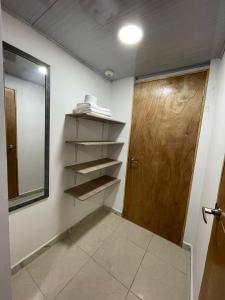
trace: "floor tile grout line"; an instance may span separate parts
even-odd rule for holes
[[[92,258],[101,246],[105,240],[113,234],[113,231],[111,231],[111,233],[106,237],[102,240],[101,239],[100,244],[97,248],[92,255],[91,255],[78,244],[75,245],[78,247],[80,247],[78,248],[85,252],[88,256]],[[75,241],[73,241],[71,237],[69,237],[70,241],[74,243],[78,243]]]
[[[60,290],[53,298],[53,300],[57,297],[57,296],[67,285],[76,275],[76,274],[80,272],[80,271],[84,266],[85,265],[89,262],[91,258],[91,256],[87,253],[80,247],[77,245],[75,246],[78,248],[88,256],[88,260],[84,263],[84,265],[82,265],[72,277],[73,278],[70,278]],[[34,282],[37,287],[40,291],[44,298],[45,299],[47,300],[47,297],[41,289],[41,287],[39,287],[39,285],[36,281],[34,277],[33,277],[31,272],[30,272],[28,268],[24,267]],[[69,239],[71,238],[67,237],[71,242],[75,242],[73,241]],[[49,250],[50,250],[49,248],[46,252]],[[57,245],[57,244],[58,243],[54,244]]]
[[[126,300],[128,296],[129,292],[129,291],[128,289],[125,297],[124,300]]]
[[[117,229],[117,228],[112,229],[109,225],[105,224],[105,225],[109,230],[110,228],[111,233],[102,240],[99,246],[94,252],[91,256],[88,252],[86,252],[78,243],[77,245],[80,249],[84,251],[89,257],[93,257],[98,250],[102,245],[106,239],[110,237]],[[73,241],[70,235],[69,234],[69,239],[74,243],[76,243],[76,241]],[[118,218],[123,218],[119,216],[118,216],[115,214]],[[120,223],[119,225],[116,227],[119,227]],[[121,220],[120,222],[122,222]],[[113,212],[112,213],[113,215]]]
[[[31,278],[35,285],[38,289],[42,295],[45,300],[47,300],[47,298],[43,291],[41,289],[36,281],[32,275],[28,268],[25,267],[25,269],[28,274]]]
[[[39,249],[37,253],[35,253],[36,257],[31,260],[30,262],[26,263],[23,262],[25,261],[20,262],[17,266],[19,266],[18,270],[14,273],[10,275],[13,276],[15,275],[21,270],[29,265],[34,261],[40,256],[41,256],[46,252],[59,243],[59,242],[65,240],[63,239],[67,239],[74,243],[76,241],[74,241],[70,238],[70,234],[71,235],[69,231],[71,229],[69,229],[64,232],[66,235],[66,237],[63,237],[59,239],[52,244],[50,243],[43,246],[43,249]],[[110,213],[121,219],[121,221],[120,222],[122,223],[124,219],[120,216],[113,212]],[[109,225],[106,224],[105,226],[113,232],[117,230],[117,228],[112,229]],[[71,227],[75,227],[79,224],[82,224],[83,220],[82,220],[73,226]],[[90,256],[89,254],[80,247],[84,252]],[[120,224],[117,226],[119,227]]]
[[[125,288],[129,291],[129,288],[117,278],[111,273],[109,272],[111,271],[109,271],[103,267],[100,263],[95,260],[94,257],[91,257],[91,258],[94,262],[95,263],[103,270],[107,273],[112,277]]]
[[[152,241],[154,237],[154,233],[150,232],[152,233],[151,239],[150,239],[148,244],[146,248],[146,251],[144,252],[148,252],[148,250],[149,246]]]
[[[142,264],[147,252],[148,247],[146,247],[145,253],[144,254],[142,258],[138,268],[135,274],[132,282],[129,289],[129,292],[131,292],[136,296],[139,298],[131,289],[134,282],[136,278],[137,274],[138,273],[140,269]],[[152,237],[149,242],[148,245],[149,246],[150,243],[153,237]]]
[[[171,268],[181,273],[186,276],[189,274],[183,272],[169,263],[148,250],[151,243],[154,237],[154,233],[150,232],[151,235],[146,248],[141,247],[131,240],[122,235],[120,235],[117,231],[125,219],[121,218],[116,225],[113,230],[110,226],[110,224],[102,224],[109,229],[110,229],[109,234],[103,239],[99,243],[99,245],[95,251],[91,255],[88,253],[71,238],[71,234],[68,234],[67,239],[71,242],[87,256],[87,260],[74,274],[57,293],[53,298],[54,299],[63,291],[74,278],[78,276],[83,268],[91,261],[95,263],[103,270],[110,275],[113,279],[124,287],[127,291],[126,295],[124,299],[126,299],[129,294],[129,292],[136,296],[139,300],[140,299],[131,289],[133,285],[138,273],[140,269],[143,264],[144,259],[148,253],[156,257],[160,261]],[[129,287],[125,286],[121,281],[112,274],[102,265],[97,261],[96,261],[94,257],[96,253],[106,240],[114,234],[117,234],[123,240],[131,243],[140,249],[144,251],[143,256],[140,261],[139,265],[135,273],[132,281]],[[47,299],[45,295],[42,291],[35,279],[30,272],[30,270],[24,266],[25,270],[31,278],[35,285],[42,295],[44,299]],[[162,281],[159,281],[163,284],[168,285]],[[52,248],[49,248],[45,253]],[[56,244],[57,245],[58,241]]]
[[[165,260],[160,257],[156,254],[151,252],[151,250],[148,250],[150,244],[153,239],[155,234],[153,232],[153,235],[149,243],[147,249],[146,247],[146,252],[149,253],[158,259],[162,262],[171,267],[177,271],[178,271],[187,276],[188,274],[188,272],[184,272],[178,268],[173,265],[169,263]]]
[[[180,269],[169,263],[165,260],[160,257],[156,254],[151,252],[152,251],[148,251],[146,252],[150,254],[168,266],[177,271],[181,273],[186,276],[188,275],[188,272],[184,272],[180,270]]]
[[[14,273],[10,275],[13,276],[15,275],[21,270],[25,267],[29,265],[34,261],[44,254],[46,252],[52,248],[59,243],[59,242],[64,240],[67,239],[74,243],[74,242],[70,237],[71,234],[70,233],[71,228],[68,229],[61,234],[65,235],[64,234],[66,235],[58,239],[58,236],[56,239],[53,243],[51,242],[48,243],[39,249],[34,254],[36,257],[31,260],[27,263],[24,263],[24,261],[22,261],[16,265],[16,267],[19,266],[18,270]],[[73,226],[71,227],[75,227],[79,224],[82,224],[83,220],[81,220]],[[82,250],[86,253],[83,249]],[[29,256],[28,260],[30,258]]]
[[[57,294],[52,300],[54,300],[66,287],[74,278],[78,276],[82,269],[91,261],[97,264],[98,266],[99,267],[109,275],[115,280],[123,286],[127,291],[128,293],[129,291],[129,289],[121,282],[116,278],[108,271],[101,265],[96,261],[94,261],[96,260],[92,257],[90,255],[88,260],[79,270],[67,283]],[[127,293],[125,297],[124,299],[126,299],[127,295]]]
[[[126,299],[129,294],[129,292],[139,299],[140,299],[131,289],[136,277],[139,270],[147,253],[149,253],[154,256],[160,261],[161,261],[165,264],[169,265],[171,268],[181,272],[182,273],[180,270],[178,270],[169,264],[166,263],[166,262],[156,255],[155,255],[149,251],[148,250],[149,246],[152,241],[153,237],[153,234],[152,236],[148,243],[148,245],[144,251],[144,254],[137,271],[134,276],[134,278],[129,288],[126,286],[112,274],[107,270],[97,261],[93,257],[98,250],[106,239],[110,237],[115,231],[115,230],[111,232],[109,236],[108,236],[101,242],[99,246],[96,250],[92,255],[89,254],[78,245],[75,246],[77,247],[86,254],[87,254],[88,258],[87,262],[71,277],[54,297],[53,299],[55,299],[66,287],[73,278],[76,277],[81,270],[88,262],[93,261],[102,269],[107,273],[119,283],[127,290],[127,292],[124,299]],[[42,295],[44,299],[47,299],[33,277],[32,274],[30,274],[29,270],[25,268],[26,270],[29,274],[32,279],[32,280]],[[73,243],[75,242],[69,238],[71,237],[67,238]],[[130,241],[125,238],[121,237],[124,240]],[[161,283],[166,285],[167,287],[167,284],[163,282],[161,282]],[[137,246],[136,243],[135,246]],[[186,274],[184,273],[185,276]]]
[[[136,246],[140,248],[141,249],[146,251],[146,249],[148,249],[150,243],[154,235],[155,234],[150,231],[141,227],[138,225],[134,223],[132,224],[137,225],[135,226],[139,227],[144,230],[148,231],[148,233],[152,234],[152,237],[148,243],[149,244],[145,247],[146,248],[142,247],[136,243],[132,240],[125,237],[123,235],[116,231],[118,228],[116,229],[115,230],[118,235],[123,238],[129,241],[135,245]],[[125,219],[121,217],[124,223],[125,222],[131,222],[129,221],[128,221]]]
[[[107,273],[119,283],[124,287],[126,288],[127,292],[127,293],[124,299],[126,299],[127,296],[129,292],[129,288],[126,286],[117,278],[109,271],[102,266],[94,257],[94,256],[96,253],[100,248],[106,239],[107,240],[111,235],[112,237],[113,233],[117,233],[116,231],[119,226],[120,224],[117,226],[118,227],[113,229],[113,230],[107,225],[104,226],[106,226],[112,230],[112,231],[107,237],[102,240],[100,245],[99,246],[94,252],[92,255],[88,254],[90,258],[91,259],[102,269]],[[127,240],[128,239],[126,239],[122,237],[118,234],[119,237],[125,239],[123,240]],[[79,248],[80,248],[86,253],[79,245],[78,244]],[[136,244],[133,243],[134,245],[138,247]],[[140,249],[144,250],[144,249],[139,247]],[[123,221],[122,219],[121,224]],[[129,242],[132,242],[130,241],[128,240]]]
[[[145,254],[149,253],[150,254],[156,258],[156,259],[160,261],[164,264],[168,266],[172,269],[176,271],[177,271],[183,275],[187,277],[187,274],[186,274],[172,266],[172,265],[166,262],[156,255],[152,253],[149,251],[148,250],[150,244],[153,239],[153,238],[155,234],[153,232],[153,235],[151,241],[150,241]],[[170,286],[168,285],[164,282],[160,280],[157,281],[161,282],[164,286],[165,284],[168,288]]]
[[[129,291],[130,288],[129,288],[121,281],[117,278],[116,278],[114,274],[113,274],[108,270],[99,262],[93,257],[91,257],[93,261],[105,271],[117,281],[121,284]]]
[[[132,286],[136,278],[137,274],[139,271],[144,259],[146,255],[146,254],[150,253],[146,250],[148,249],[146,249],[145,253],[138,269],[135,275],[130,288],[129,291],[130,292],[134,294],[138,299],[140,299],[131,288],[132,288]],[[163,261],[158,258],[157,256],[153,255],[155,257],[160,261],[173,269],[177,271],[177,270],[173,268],[168,264],[167,264]],[[158,279],[157,282],[158,280],[161,284],[166,286],[170,288],[170,286],[163,281],[162,281]],[[151,240],[149,243],[150,245]],[[182,273],[181,271],[180,273]],[[184,273],[183,275],[185,275]]]
[[[136,244],[138,243],[136,243],[131,240],[127,238],[125,238],[120,234],[116,232],[117,233],[119,237],[126,239],[125,240],[130,242],[137,247],[142,250],[146,251],[146,249],[142,247],[139,247],[141,246]]]
[[[111,232],[111,234],[104,239],[101,243],[101,244],[95,252],[90,256],[93,261],[102,269],[106,272],[112,277],[119,283],[124,286],[127,290],[127,293],[124,299],[127,297],[130,290],[131,285],[132,287],[133,280],[129,288],[126,286],[125,286],[123,282],[122,282],[117,278],[108,270],[104,268],[104,266],[99,263],[94,257],[94,256],[96,253],[100,248],[106,239],[107,239],[115,233],[122,239],[131,243],[140,249],[146,251],[146,250],[140,247],[134,243],[130,240],[125,238],[118,233],[117,234],[117,230],[120,224]],[[121,223],[125,220],[121,217],[118,217],[122,219]],[[106,225],[108,228],[110,227]],[[143,260],[141,260],[140,265],[142,261]],[[139,297],[138,298],[139,300]]]
[[[86,254],[88,255],[88,259],[86,263],[82,266],[81,267],[74,275],[65,285],[54,297],[53,300],[64,290],[69,283],[71,281],[77,276],[84,267],[85,266],[92,260],[93,261],[100,267],[110,275],[118,282],[121,283],[127,290],[129,289],[117,279],[108,272],[100,265],[94,260],[93,256],[101,246],[104,241],[107,237],[101,242],[101,244],[100,245],[92,255],[91,255],[84,250],[77,244],[76,247],[77,247],[81,250]],[[72,240],[70,236],[68,237],[71,242],[76,243],[76,242]],[[108,237],[112,235],[113,232],[112,231]]]
[[[70,236],[68,239],[73,243],[75,243],[75,246],[79,248],[81,250],[87,255],[90,257],[92,256],[79,245],[78,246],[77,242],[72,240]]]
[[[146,251],[148,247],[145,249],[142,248],[131,241],[132,240],[127,239],[119,234],[115,231],[113,231],[110,235],[103,240],[101,244],[91,257],[94,261],[96,263],[110,275],[120,283],[127,289],[128,289],[128,292],[129,292],[133,282],[132,280],[132,284],[131,282],[129,289],[127,286],[125,286],[123,282],[122,282],[112,274],[109,270],[105,269],[103,265],[99,264],[101,263],[97,261],[94,257],[94,256],[96,253],[100,248],[106,239],[107,239],[114,233],[115,233],[119,236],[118,237],[132,244],[138,248],[145,251],[146,253]],[[149,246],[149,244],[151,240],[151,238],[148,244]],[[141,260],[140,264],[141,264],[142,260]],[[143,254],[145,255],[145,253]],[[140,267],[140,265],[138,266]],[[136,276],[136,273],[135,274]],[[125,298],[126,300],[126,297]]]
[[[94,258],[95,253],[96,253],[101,246],[100,246],[91,257],[94,262],[104,270],[110,275],[117,281],[123,285],[127,290],[128,288],[128,292],[129,292],[134,280],[132,280],[132,281],[129,288],[122,282],[117,278],[116,278],[114,274],[112,274],[109,270],[105,269],[105,267],[99,262]],[[136,274],[137,273],[139,269],[142,262],[144,255],[145,257],[146,250],[144,250],[145,249],[139,247],[135,244],[133,243],[129,240],[123,237],[122,237],[119,235],[120,238],[131,243],[140,249],[145,251],[143,256],[138,267],[138,268],[137,272],[136,271],[134,277],[135,279]],[[126,300],[126,297],[125,298]]]
[[[91,259],[100,267],[116,280],[118,282],[121,284],[128,290],[125,298],[124,298],[125,300],[127,296],[130,291],[134,294],[131,290],[130,290],[134,280],[142,262],[145,255],[147,251],[149,245],[153,237],[153,232],[152,234],[151,232],[152,236],[149,241],[148,244],[145,249],[144,249],[129,239],[126,238],[121,235],[116,231],[118,228],[120,224],[112,231],[113,232],[102,241],[100,246],[96,250],[93,254],[94,255],[90,255]],[[144,254],[142,258],[136,273],[135,272],[134,278],[131,283],[129,288],[126,286],[125,286],[123,282],[122,282],[117,278],[108,270],[104,268],[104,266],[99,263],[94,257],[94,256],[99,249],[101,247],[105,240],[109,238],[113,233],[119,234],[118,235],[118,237],[124,240],[129,242],[135,246],[142,250],[144,250]],[[121,223],[124,221],[123,218],[121,222]],[[106,225],[108,228],[110,227]],[[136,295],[135,295],[136,297],[138,296]],[[140,299],[139,296],[138,299]]]
[[[135,296],[138,300],[143,300],[138,296],[133,292],[134,291],[128,290],[128,294],[127,295],[130,293]],[[126,298],[124,299],[126,300]],[[156,300],[157,300],[157,299],[156,298]]]
[[[118,224],[118,226],[113,229],[108,225],[106,223],[105,226],[113,232],[115,232],[119,226],[120,225],[122,224]],[[120,217],[115,214],[117,217],[122,219],[122,217]],[[124,221],[122,220],[119,222],[121,223]]]
[[[90,262],[91,258],[89,255],[88,259],[79,269],[72,277],[72,278],[69,279],[61,290],[54,296],[52,300],[56,299],[56,298],[68,285],[81,271],[89,262]]]

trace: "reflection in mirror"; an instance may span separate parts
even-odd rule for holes
[[[46,112],[46,78],[48,75],[48,67],[42,63],[38,64],[30,59],[31,57],[25,58],[26,54],[20,51],[10,51],[17,49],[13,47],[5,45],[4,46],[5,109],[6,129],[7,157],[8,179],[8,194],[10,210],[23,206],[48,196],[48,179],[46,183],[46,166],[46,138],[45,126]]]

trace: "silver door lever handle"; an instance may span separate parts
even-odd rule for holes
[[[10,150],[14,148],[13,144],[9,144],[8,146],[7,144],[7,149]]]
[[[202,212],[203,218],[205,223],[207,224],[207,219],[206,214],[214,215],[215,216],[219,219],[222,213],[221,209],[216,206],[216,208],[214,209],[209,208],[205,207],[202,207]]]

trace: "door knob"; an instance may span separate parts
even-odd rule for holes
[[[8,144],[7,147],[7,151],[9,154],[10,150],[11,150],[15,147],[14,146],[13,144]]]
[[[136,157],[131,157],[130,160],[130,162],[136,162],[138,161],[134,158]]]
[[[129,157],[128,160],[131,165],[137,164],[138,162],[138,160],[134,157]]]
[[[202,213],[204,222],[207,224],[207,219],[206,214],[209,214],[214,216],[218,218],[216,219],[220,219],[221,213],[222,215],[222,210],[216,205],[215,209],[208,208],[206,207],[202,207]]]
[[[128,160],[128,161],[131,167],[132,166],[133,167],[137,167],[138,162],[139,161],[134,158],[136,157],[130,157]]]

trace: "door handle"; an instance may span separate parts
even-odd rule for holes
[[[133,166],[134,167],[135,166],[136,167],[138,163],[138,160],[135,159],[135,157],[132,157],[128,158],[128,161],[131,167]]]
[[[130,162],[135,162],[133,163],[138,162],[135,158],[136,157],[131,157],[130,160]]]
[[[7,147],[7,153],[11,153],[10,152],[14,147],[14,145],[12,144],[8,144]]]
[[[206,207],[202,207],[202,213],[204,222],[207,224],[207,219],[206,214],[209,214],[214,216],[218,219],[220,219],[221,213],[222,215],[222,210],[216,205],[215,209],[208,208]]]

